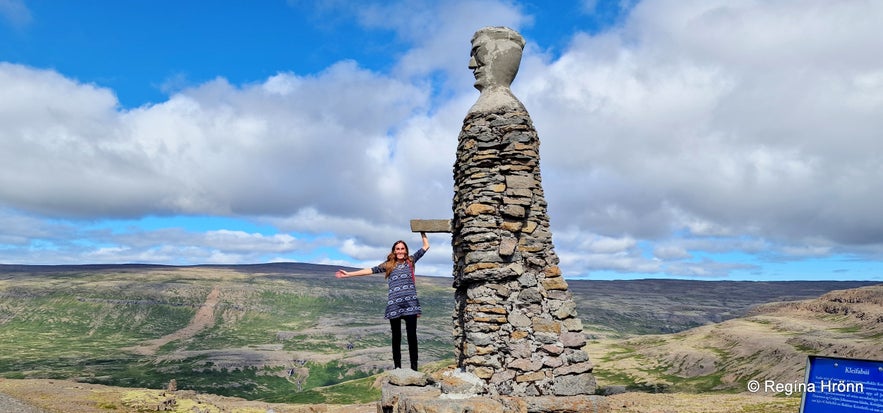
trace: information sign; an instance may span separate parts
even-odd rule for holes
[[[865,413],[870,412],[883,413],[883,361],[879,361],[815,356],[809,356],[807,360],[805,384],[800,413]]]

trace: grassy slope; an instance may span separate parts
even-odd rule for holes
[[[807,355],[883,360],[883,284],[855,289],[834,291],[815,299],[758,306],[745,317],[699,327],[675,334],[639,336],[624,340],[597,340],[590,345],[590,352],[596,355],[596,376],[604,385],[623,385],[644,390],[691,392],[743,392],[749,380],[772,380],[779,383],[802,383]]]
[[[84,382],[133,387],[162,388],[173,378],[180,388],[270,401],[318,403],[366,398],[375,399],[378,393],[357,380],[388,369],[388,326],[382,318],[386,295],[384,279],[376,276],[337,281],[328,268],[309,266],[273,266],[240,267],[155,267],[25,268],[0,275],[0,378],[75,378]],[[421,318],[422,363],[452,356],[446,325],[450,319],[450,309],[441,307],[444,288],[428,285],[421,289],[427,315]],[[221,292],[210,323],[162,346],[154,354],[140,354],[132,349],[144,342],[166,336],[187,327],[214,287]],[[355,379],[338,389],[312,390]]]
[[[72,378],[85,382],[131,387],[162,388],[173,378],[181,389],[277,402],[322,403],[356,403],[378,399],[377,390],[371,386],[372,375],[390,368],[388,325],[382,317],[386,293],[383,277],[362,277],[338,281],[332,276],[334,268],[304,264],[270,264],[247,266],[160,267],[154,266],[0,267],[0,378]],[[569,281],[582,319],[602,337],[675,331],[744,314],[751,306],[785,297],[770,286],[753,283],[710,283],[648,280],[627,282]],[[672,386],[669,382],[701,381],[690,386],[702,390],[719,388],[718,382],[743,380],[706,374],[699,380],[679,372],[677,365],[687,370],[707,359],[722,367],[729,353],[714,347],[648,368],[648,377],[614,376],[605,366],[616,366],[630,357],[637,361],[658,356],[651,352],[656,335],[636,339],[598,342],[589,351],[598,366],[599,377],[614,385],[617,378],[651,386]],[[449,279],[420,277],[417,284],[425,314],[420,318],[421,365],[453,358],[450,328],[453,295]],[[849,288],[861,283],[797,283],[787,285],[788,298],[815,297],[833,288]],[[192,321],[213,288],[220,292],[207,325],[194,327]],[[144,355],[133,349],[141,344],[164,336],[177,338]],[[169,335],[187,331],[179,337]]]

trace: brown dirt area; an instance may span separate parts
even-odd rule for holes
[[[50,412],[83,413],[99,411],[108,412],[128,412],[153,411],[165,401],[174,399],[175,403],[170,411],[187,412],[199,411],[211,412],[265,413],[271,411],[278,413],[375,413],[377,408],[375,403],[355,405],[303,405],[270,403],[184,391],[170,392],[155,390],[122,388],[60,380],[22,380],[0,379],[0,391],[22,401]],[[716,394],[710,395],[677,393],[669,394],[655,394],[630,392],[606,397],[612,413],[728,413],[735,412],[776,413],[799,410],[800,396],[786,398],[747,394]]]
[[[137,347],[129,349],[137,354],[144,355],[154,355],[160,347],[172,341],[189,338],[194,336],[201,331],[211,326],[215,323],[214,311],[219,301],[220,291],[219,287],[215,286],[207,296],[205,302],[199,309],[189,324],[185,327],[175,332],[159,338],[143,343]]]
[[[376,404],[348,405],[303,405],[271,403],[185,391],[169,392],[157,390],[115,387],[61,380],[22,380],[0,379],[0,392],[51,413],[136,412],[157,411],[166,401],[173,400],[174,404],[167,403],[173,412],[208,412],[265,413],[270,411],[278,413],[376,413]]]

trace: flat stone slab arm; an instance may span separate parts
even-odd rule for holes
[[[452,233],[451,219],[434,219],[430,220],[418,219],[410,220],[411,232],[441,233]]]

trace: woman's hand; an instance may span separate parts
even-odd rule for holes
[[[362,269],[350,272],[351,271],[347,271],[340,269],[334,274],[338,278],[345,278],[370,275],[372,274],[372,268],[366,268]]]

